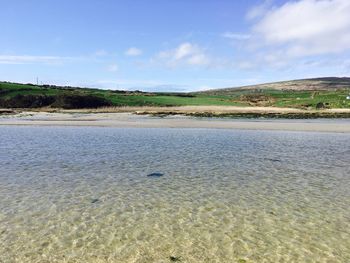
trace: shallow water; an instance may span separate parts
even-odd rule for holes
[[[0,262],[171,262],[171,258],[180,262],[274,262],[350,262],[350,134],[256,131],[189,129],[134,129],[54,127],[0,127]],[[164,173],[159,177],[147,177],[152,172]]]

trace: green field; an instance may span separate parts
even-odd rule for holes
[[[63,87],[47,85],[20,84],[5,82],[0,82],[0,108],[32,108],[45,107],[68,108],[93,108],[105,106],[172,106],[195,105],[261,106],[291,107],[308,109],[323,108],[350,108],[350,100],[345,99],[349,95],[350,89],[309,90],[300,90],[254,89],[247,90],[241,89],[231,89],[227,92],[220,94],[220,90],[214,93],[210,92],[186,93],[149,93],[137,91],[118,91],[71,87]]]

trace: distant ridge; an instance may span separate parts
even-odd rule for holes
[[[238,87],[233,87],[220,89],[216,89],[204,91],[198,93],[213,94],[226,94],[237,91],[244,90],[262,90],[271,89],[276,90],[307,91],[316,91],[339,90],[350,89],[350,77],[326,77],[322,78],[315,78],[284,81],[268,83],[253,85]]]
[[[345,108],[350,109],[350,78],[321,78],[287,81],[240,87],[242,88],[230,88],[188,93],[176,93],[129,91],[95,89],[72,87],[64,87],[49,85],[20,84],[7,82],[0,82],[0,109],[19,108],[29,109],[34,108],[67,109],[90,109],[106,107],[124,107],[129,106],[133,107],[154,106],[159,107],[182,106],[228,106],[275,107],[285,107],[302,109],[306,110],[311,109],[326,109]]]

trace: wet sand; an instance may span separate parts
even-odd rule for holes
[[[205,129],[129,129],[88,127],[0,126],[0,147],[0,262],[6,263],[21,262],[119,263],[180,262],[192,263],[205,262],[310,262],[327,263],[350,262],[350,231],[349,227],[350,179],[350,134]],[[162,177],[147,177],[154,172],[164,173]]]
[[[0,116],[0,125],[24,125],[47,126],[84,126],[105,127],[128,128],[203,128],[226,129],[268,130],[297,131],[324,132],[350,133],[350,119],[324,119],[304,120],[270,119],[241,119],[219,118],[204,118],[183,116],[179,115],[162,117],[154,117],[147,115],[137,115],[130,113],[75,113],[71,112],[59,113],[37,112],[23,112],[15,115],[4,115]]]

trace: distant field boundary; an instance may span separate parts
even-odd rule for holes
[[[305,110],[338,109],[336,108],[345,109],[350,108],[350,78],[325,78],[321,79],[300,80],[257,85],[248,87],[223,89],[189,93],[169,92],[144,92],[137,90],[133,91],[113,90],[105,90],[64,86],[23,84],[4,82],[0,82],[0,108],[14,109],[19,108],[33,109],[46,108],[75,109],[84,109],[112,107],[169,107],[192,106],[225,106],[248,107],[262,107],[293,108]]]

